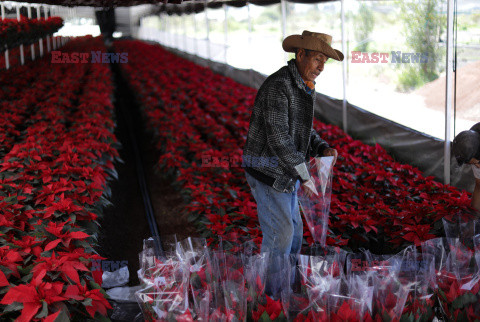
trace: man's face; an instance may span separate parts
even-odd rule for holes
[[[296,60],[298,64],[297,66],[299,70],[300,74],[305,81],[309,81],[313,82],[319,75],[323,71],[325,62],[329,59],[323,53],[316,51],[310,51],[307,57],[305,50],[303,48],[299,50]]]
[[[480,160],[476,159],[477,158],[472,158],[468,163],[468,164],[476,166],[478,168],[480,168]]]

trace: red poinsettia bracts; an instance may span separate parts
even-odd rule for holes
[[[29,44],[38,40],[59,30],[64,24],[63,19],[59,17],[50,17],[46,19],[30,19],[27,17],[21,15],[20,20],[14,19],[8,19],[0,20],[0,49],[13,48],[18,46],[21,44]]]
[[[114,135],[113,106],[111,99],[113,88],[109,67],[101,64],[65,64],[51,65],[47,59],[36,64],[18,67],[0,73],[0,85],[12,90],[2,91],[0,95],[0,115],[10,121],[0,122],[0,196],[0,287],[4,287],[0,296],[0,319],[36,320],[52,321],[61,314],[63,318],[83,320],[89,318],[96,319],[106,315],[106,309],[110,307],[100,286],[94,282],[99,277],[91,272],[92,260],[102,259],[93,250],[96,241],[91,237],[95,232],[84,227],[94,227],[103,207],[108,204],[108,180],[115,176],[113,162],[119,156]],[[67,45],[63,50],[79,52],[104,49],[101,38],[87,37],[78,38]]]

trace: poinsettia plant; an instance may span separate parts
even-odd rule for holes
[[[113,106],[111,99],[113,88],[108,67],[101,65],[83,65],[77,69],[67,65],[53,67],[44,61],[32,66],[16,68],[0,73],[0,86],[15,89],[10,92],[1,91],[1,112],[3,116],[11,116],[10,121],[0,124],[6,139],[0,151],[0,266],[0,281],[3,288],[0,297],[0,319],[5,320],[11,319],[52,321],[56,318],[88,320],[103,320],[111,307],[98,283],[98,276],[91,273],[93,261],[103,259],[94,252],[97,219],[108,202],[108,181],[115,177],[114,162],[118,158],[117,143],[114,133]],[[70,51],[103,49],[102,38],[85,37],[69,44]]]
[[[0,20],[0,47],[4,50],[8,48],[13,48],[18,46],[21,44],[27,45],[36,41],[39,39],[52,34],[62,28],[64,23],[63,19],[60,17],[49,17],[46,19],[31,19],[20,14],[20,20],[7,18],[7,19]]]

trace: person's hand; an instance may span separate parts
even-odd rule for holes
[[[309,177],[311,178],[303,183],[302,182],[302,186],[305,191],[306,195],[311,198],[314,195],[318,196],[318,193],[315,187],[314,181],[313,181],[311,177]]]
[[[337,160],[338,154],[337,150],[332,148],[328,148],[324,150],[323,155],[324,156],[333,156],[334,158],[332,165],[332,167],[334,166]]]

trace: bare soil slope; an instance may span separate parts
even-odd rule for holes
[[[460,118],[473,121],[480,121],[480,60],[466,65],[457,70],[457,81],[456,108],[457,118]],[[436,80],[413,92],[424,97],[426,106],[429,108],[441,111],[445,111],[445,98],[446,78],[444,74]]]

